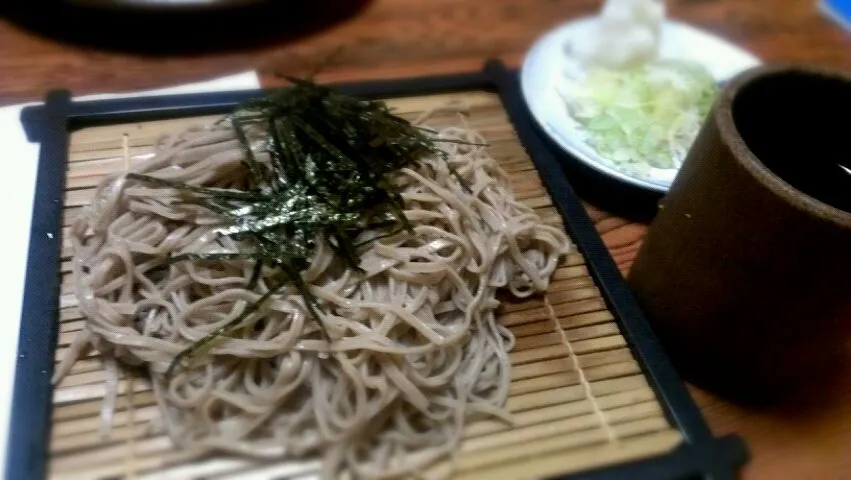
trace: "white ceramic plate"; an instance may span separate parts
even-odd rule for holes
[[[567,152],[594,169],[627,183],[658,192],[666,192],[676,174],[676,169],[661,169],[653,168],[647,178],[640,178],[621,171],[611,162],[602,157],[594,148],[585,142],[583,133],[575,120],[570,115],[556,88],[565,70],[576,66],[565,53],[565,46],[575,38],[589,35],[596,20],[595,16],[569,22],[547,33],[535,43],[525,58],[521,71],[521,82],[522,92],[534,118],[548,135]],[[723,82],[742,71],[760,64],[758,58],[725,40],[691,26],[676,21],[667,21],[663,24],[659,58],[664,59],[685,59],[702,63],[718,82]]]

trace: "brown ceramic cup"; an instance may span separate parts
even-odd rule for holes
[[[678,175],[660,208],[628,277],[629,283],[671,358],[685,378],[720,394],[748,401],[772,401],[807,380],[839,366],[851,357],[851,218],[851,75],[809,67],[776,65],[749,70],[731,81],[720,95]]]

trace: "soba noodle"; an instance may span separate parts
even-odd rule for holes
[[[345,267],[324,239],[317,239],[317,252],[302,276],[319,302],[331,341],[326,340],[293,287],[277,293],[234,335],[224,338],[170,378],[163,374],[178,353],[239,314],[273,285],[275,272],[265,268],[254,291],[245,288],[253,269],[250,261],[187,261],[164,265],[168,254],[239,251],[243,245],[216,233],[222,219],[182,199],[178,190],[152,187],[117,173],[104,181],[71,230],[74,285],[86,323],[55,375],[60,381],[84,349],[91,345],[105,356],[148,367],[165,427],[175,444],[201,455],[218,451],[286,458],[321,455],[324,478],[393,478],[411,474],[456,452],[465,423],[478,417],[509,418],[503,408],[509,391],[509,353],[515,338],[495,317],[497,290],[504,289],[521,298],[545,290],[561,255],[567,253],[569,242],[562,230],[543,224],[535,211],[515,200],[506,176],[484,146],[441,143],[449,158],[422,158],[415,166],[398,171],[393,180],[401,190],[415,235],[402,232],[379,238],[377,231],[362,234],[361,274]],[[133,171],[194,185],[234,186],[245,177],[240,147],[230,126],[216,125],[191,129],[161,141],[154,156],[134,166]],[[469,129],[452,127],[438,130],[436,137],[482,143],[484,138]],[[260,161],[268,162],[259,128],[249,133]],[[469,185],[471,193],[451,175],[450,164]]]

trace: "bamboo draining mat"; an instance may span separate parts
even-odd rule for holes
[[[584,263],[581,253],[568,254],[555,274],[547,296],[503,303],[500,316],[518,338],[510,357],[513,363],[511,392],[507,407],[514,415],[515,425],[510,427],[496,421],[483,421],[468,425],[453,479],[536,478],[604,466],[668,452],[681,442],[681,434],[670,426]],[[224,479],[312,478],[319,464],[315,459],[266,463],[225,456],[194,461],[172,445],[157,423],[159,412],[145,374],[127,370],[120,371],[119,394],[110,435],[104,436],[99,415],[105,390],[103,365],[96,351],[78,362],[55,391],[50,466],[51,479]],[[164,133],[214,119],[206,117],[89,128],[71,135],[64,221],[65,230],[105,174],[126,169],[128,164],[150,154],[157,139]],[[424,111],[454,103],[466,106],[466,124],[482,133],[491,145],[490,150],[509,176],[517,197],[537,210],[545,222],[561,226],[561,220],[495,94],[471,93],[395,99],[389,102],[403,117],[414,118]],[[68,265],[70,252],[66,235],[61,268],[60,331],[56,355],[58,361],[84,323],[72,291]],[[431,117],[429,125],[458,124],[461,120],[456,112],[440,111]],[[436,465],[435,472],[445,471],[448,465]]]

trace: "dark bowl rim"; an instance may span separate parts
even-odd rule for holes
[[[851,89],[851,73],[823,67],[803,64],[775,63],[758,66],[741,73],[729,81],[719,96],[713,114],[713,120],[718,127],[721,140],[730,150],[736,162],[740,165],[762,185],[794,207],[805,212],[836,224],[845,229],[851,229],[851,213],[812,197],[794,187],[770,170],[750,149],[737,129],[733,113],[733,106],[739,93],[745,88],[753,83],[771,78],[792,74],[833,79],[848,83]]]

